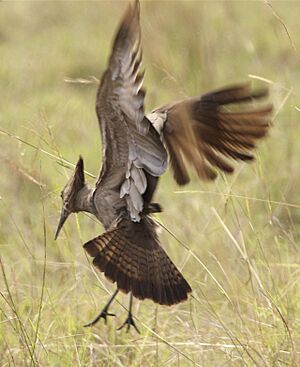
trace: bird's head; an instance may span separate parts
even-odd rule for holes
[[[62,207],[61,214],[55,237],[56,240],[64,224],[70,214],[78,211],[77,203],[77,199],[79,191],[85,186],[84,171],[84,166],[82,157],[80,156],[78,161],[76,165],[75,171],[65,186],[61,193],[62,203]]]

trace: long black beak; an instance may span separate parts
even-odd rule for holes
[[[56,232],[55,236],[55,240],[56,240],[64,224],[70,213],[63,208],[61,212],[61,214],[58,226]]]

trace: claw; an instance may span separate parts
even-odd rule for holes
[[[115,314],[111,313],[108,312],[109,307],[113,300],[116,296],[118,292],[118,288],[113,294],[106,305],[100,313],[94,320],[87,324],[83,325],[84,327],[88,327],[92,326],[97,323],[100,319],[101,318],[103,318],[105,322],[106,325],[107,323],[107,316],[116,316]]]
[[[107,316],[116,316],[115,314],[107,312],[108,311],[104,309],[94,320],[89,323],[86,324],[82,326],[87,327],[88,327],[92,326],[97,323],[100,319],[101,318],[103,318],[106,325],[107,323]]]
[[[127,334],[131,326],[133,326],[137,332],[138,333],[140,334],[140,332],[135,323],[133,319],[131,309],[132,311],[132,299],[133,297],[131,292],[130,296],[129,309],[127,319],[125,321],[117,330],[121,330],[126,324],[127,326]]]
[[[137,332],[138,333],[140,334],[140,332],[135,323],[132,317],[132,315],[133,314],[129,313],[127,319],[125,321],[117,330],[120,330],[127,325],[127,328],[126,332],[128,333],[129,330],[131,326],[133,326]]]

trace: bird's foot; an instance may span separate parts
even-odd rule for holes
[[[89,327],[95,325],[102,317],[104,320],[105,324],[107,324],[107,316],[116,316],[115,314],[111,313],[108,312],[108,307],[105,307],[100,313],[94,320],[87,324],[83,325],[85,327]]]
[[[126,329],[127,333],[132,325],[133,326],[137,332],[138,333],[140,334],[140,332],[135,323],[132,316],[131,312],[129,312],[128,315],[127,319],[125,321],[117,330],[120,330],[127,325],[127,331]]]
[[[88,327],[92,326],[98,322],[100,318],[103,318],[105,322],[106,325],[107,323],[107,316],[115,316],[115,314],[109,313],[108,310],[111,304],[116,296],[118,292],[118,290],[117,288],[103,309],[95,319],[89,323],[84,325],[84,327]]]

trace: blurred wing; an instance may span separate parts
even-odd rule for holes
[[[108,172],[116,167],[121,167],[127,164],[129,145],[128,137],[130,128],[142,125],[144,114],[144,93],[141,88],[142,82],[142,77],[139,71],[141,61],[140,42],[139,9],[138,4],[133,8],[129,6],[123,18],[115,38],[107,70],[103,74],[97,96],[96,105],[96,110],[101,130],[103,151],[103,164],[101,177],[105,176]]]
[[[103,193],[110,188],[114,189],[120,185],[120,198],[126,197],[127,206],[133,220],[140,220],[139,214],[143,209],[143,200],[142,196],[148,186],[144,170],[154,176],[160,176],[166,168],[166,153],[158,135],[144,115],[144,99],[145,93],[142,88],[143,76],[140,70],[142,56],[141,51],[141,36],[139,20],[139,4],[137,0],[134,6],[129,5],[122,20],[115,38],[112,51],[107,69],[103,75],[97,96],[96,109],[102,137],[103,153],[103,166],[96,187],[100,186]]]
[[[215,167],[227,173],[231,173],[234,169],[226,158],[237,160],[248,161],[253,159],[251,152],[255,147],[257,140],[265,136],[271,124],[271,117],[272,105],[266,105],[256,108],[243,108],[242,103],[247,102],[252,103],[265,96],[269,93],[266,89],[252,91],[248,84],[242,84],[212,92],[199,97],[188,99],[159,108],[147,116],[157,130],[161,133],[169,153],[171,166],[177,183],[183,185],[189,182],[189,176],[187,168],[187,164],[191,165],[195,170],[200,178],[211,180],[216,177]]]

